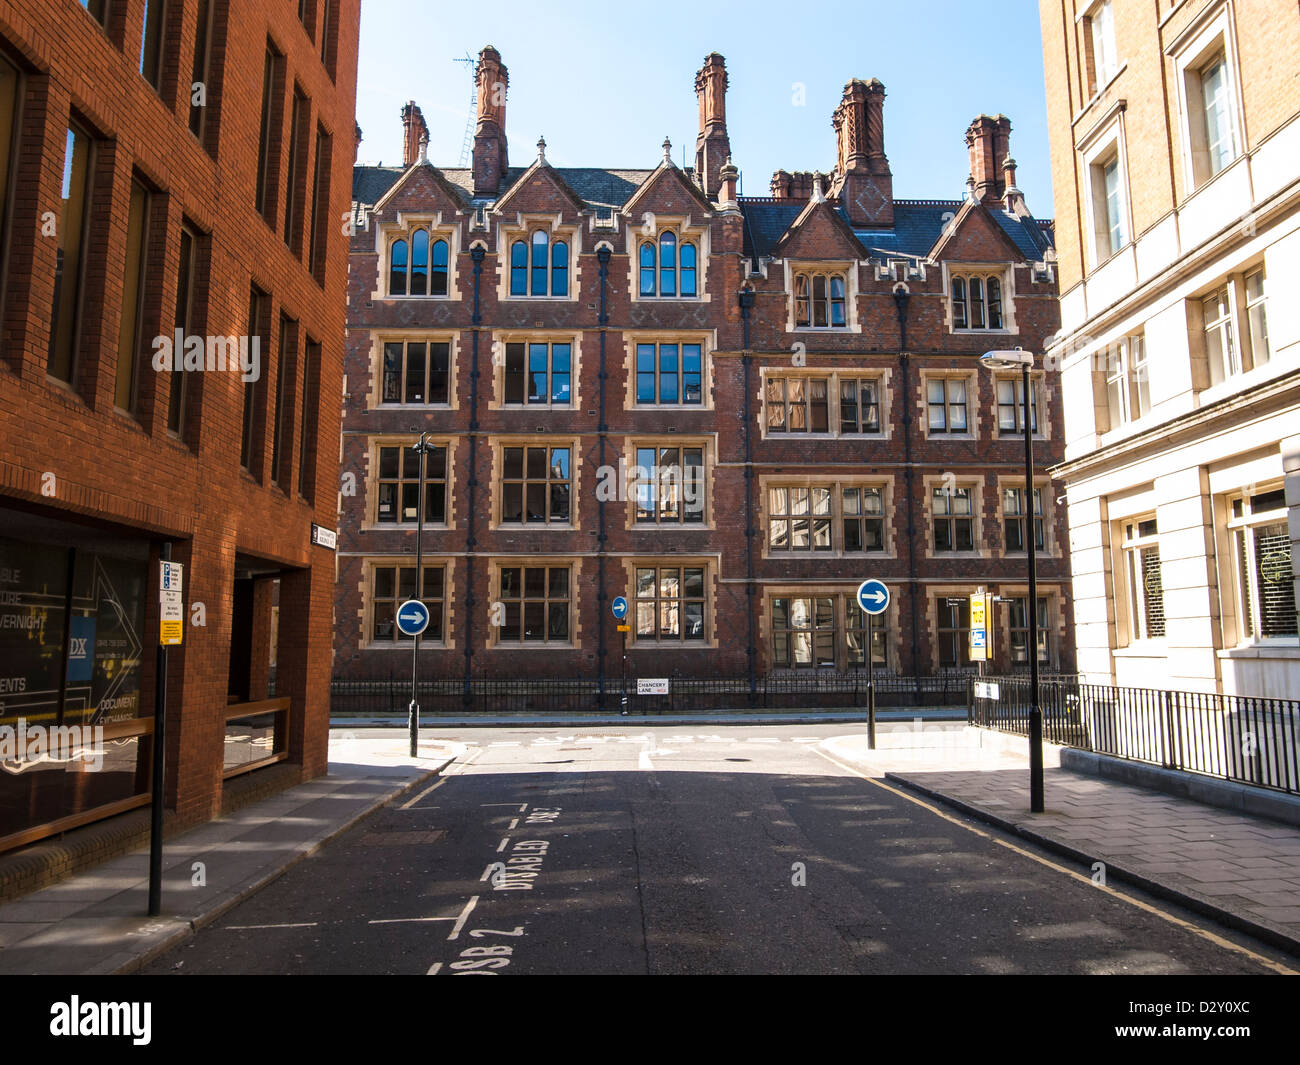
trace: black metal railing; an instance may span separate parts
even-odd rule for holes
[[[759,677],[753,692],[745,676],[701,678],[669,674],[667,694],[638,694],[636,678],[628,678],[625,692],[619,677],[606,678],[603,697],[597,677],[530,679],[479,673],[466,684],[463,676],[420,679],[417,691],[422,715],[618,712],[626,708],[630,714],[740,711],[745,710],[810,710],[866,708],[867,676],[863,671],[787,670]],[[877,708],[922,707],[963,707],[967,699],[967,672],[957,671],[918,678],[877,671],[875,678]],[[410,678],[395,676],[362,680],[334,679],[331,684],[331,717],[389,717],[405,714],[411,695]]]
[[[1077,678],[1052,678],[1039,682],[1045,741],[1133,760],[1293,793],[1300,793],[1300,701],[1080,683]],[[968,701],[968,723],[1028,735],[1030,681],[1023,676],[972,678]]]

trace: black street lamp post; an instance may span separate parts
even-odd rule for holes
[[[1028,655],[1030,666],[1030,702],[1029,723],[1031,812],[1040,813],[1044,811],[1043,758],[1043,735],[1038,662],[1038,630],[1033,460],[1030,371],[1035,360],[1032,353],[1017,349],[1013,351],[991,351],[981,355],[981,363],[990,370],[1020,369],[1022,373],[1023,424],[1025,467],[1025,493],[1023,509],[1028,573],[1028,599],[1027,608],[1029,627]]]
[[[424,497],[425,492],[426,456],[431,447],[426,439],[428,434],[422,432],[418,443],[411,447],[418,456],[419,473],[417,503],[417,525],[414,597],[422,602],[422,538],[425,507]],[[408,710],[409,752],[411,757],[416,757],[418,750],[419,708],[417,700],[419,634],[413,637],[412,675],[411,680],[411,698]]]

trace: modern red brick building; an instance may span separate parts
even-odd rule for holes
[[[144,804],[149,797],[159,619],[158,560],[164,542],[183,566],[183,644],[169,651],[166,803],[179,825],[212,817],[248,790],[266,790],[325,772],[335,556],[312,542],[312,524],[334,529],[344,324],[347,188],[354,156],[359,0],[232,4],[224,0],[8,0],[0,3],[0,441],[0,732],[0,851]],[[30,740],[32,728],[102,727],[102,766],[86,772],[83,759],[51,758],[13,741],[20,723]],[[278,640],[272,645],[274,597],[279,594]]]
[[[394,627],[395,605],[419,594],[432,610],[421,652],[425,676],[618,677],[621,654],[611,600],[626,597],[629,670],[636,676],[736,677],[802,668],[843,671],[863,662],[864,620],[853,593],[865,576],[882,577],[894,598],[873,650],[878,666],[904,676],[968,667],[966,597],[980,586],[1009,600],[996,608],[995,665],[1007,668],[1027,655],[1023,449],[1015,380],[980,370],[977,355],[994,347],[1039,351],[1058,325],[1051,225],[1032,217],[1016,185],[1006,117],[978,116],[966,132],[971,162],[968,198],[949,202],[896,199],[884,141],[884,86],[851,80],[833,117],[837,152],[824,174],[777,171],[768,197],[740,197],[726,122],[727,77],[722,56],[710,54],[695,79],[700,112],[694,167],[680,170],[666,141],[659,162],[640,170],[552,167],[542,141],[521,160],[507,146],[508,70],[490,46],[477,61],[477,120],[471,169],[436,167],[425,158],[425,121],[414,102],[406,106],[403,165],[356,167],[348,315],[335,673],[344,679],[403,677],[411,648]],[[1064,515],[1046,473],[1038,477],[1042,656],[1054,669],[1072,668]],[[1045,471],[1062,454],[1057,376],[1040,368],[1033,376],[1038,468]],[[429,435],[422,588],[417,589],[414,554],[420,433]]]

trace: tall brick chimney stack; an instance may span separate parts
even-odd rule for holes
[[[403,142],[403,167],[409,167],[420,158],[420,144],[422,136],[427,142],[428,129],[420,108],[413,101],[409,101],[403,108],[401,113],[404,131]]]
[[[987,205],[1001,204],[1006,189],[1004,163],[1009,155],[1009,138],[1011,123],[1006,116],[1000,114],[996,116],[980,115],[971,124],[966,132],[966,141],[970,155],[970,173],[975,185],[974,190],[976,198]]]
[[[477,66],[477,124],[474,138],[472,160],[473,189],[475,195],[495,195],[499,190],[501,182],[508,170],[508,158],[505,119],[508,73],[499,53],[493,46],[489,45],[480,50]]]
[[[866,81],[855,79],[846,84],[841,101],[833,115],[832,124],[837,136],[837,156],[836,179],[830,194],[841,199],[854,225],[876,224],[888,226],[893,224],[892,174],[883,145],[883,107],[886,89],[877,78]]]
[[[726,123],[726,91],[728,83],[724,57],[714,51],[706,56],[703,67],[696,74],[695,85],[699,106],[699,131],[697,137],[695,166],[697,178],[706,196],[714,200],[721,188],[720,171],[731,155]]]

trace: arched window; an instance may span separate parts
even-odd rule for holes
[[[640,272],[640,280],[639,291],[642,296],[654,296],[656,292],[655,278],[656,270],[656,257],[654,244],[648,241],[641,244],[639,256]]]
[[[389,296],[447,296],[449,287],[449,245],[445,239],[435,239],[429,229],[418,226],[406,236],[393,240],[389,247]]]
[[[845,287],[843,278],[834,275],[830,280],[830,324],[834,327],[842,327],[846,325],[845,308]]]
[[[796,328],[844,328],[847,324],[846,280],[842,274],[797,273],[794,280],[795,318]]]
[[[808,276],[799,273],[796,277],[796,324],[800,326],[807,326],[811,325]]]
[[[428,294],[429,234],[427,230],[417,228],[412,235],[411,246],[411,264],[409,294],[413,296],[423,296]]]
[[[443,239],[433,242],[431,254],[430,295],[446,296],[448,290],[448,244]]]
[[[659,295],[665,297],[672,297],[677,295],[676,275],[677,271],[676,240],[676,235],[669,230],[661,235],[659,243],[659,265],[660,287]]]
[[[551,261],[551,296],[567,296],[568,262],[568,247],[566,242],[557,240],[552,244]]]
[[[511,251],[511,287],[510,291],[512,296],[522,296],[527,294],[527,247],[524,241],[520,240],[513,243]]]
[[[547,296],[548,242],[548,236],[544,231],[538,230],[533,233],[531,239],[531,276],[530,295],[537,296]]]
[[[1000,281],[996,278],[991,277],[987,280],[988,328],[993,329],[1002,329],[1001,292]]]
[[[406,241],[400,239],[393,242],[390,251],[390,282],[389,291],[390,295],[398,296],[405,295],[407,291],[408,246]]]
[[[683,242],[680,248],[679,256],[680,268],[680,293],[682,297],[693,297],[697,296],[696,281],[696,250],[695,245],[689,242]]]
[[[698,294],[698,250],[694,243],[679,240],[675,231],[663,231],[657,242],[643,241],[639,249],[639,293],[641,297],[682,298],[695,298]]]
[[[1002,277],[997,275],[968,275],[954,276],[950,283],[953,330],[1001,330],[1006,327],[1003,308]]]

